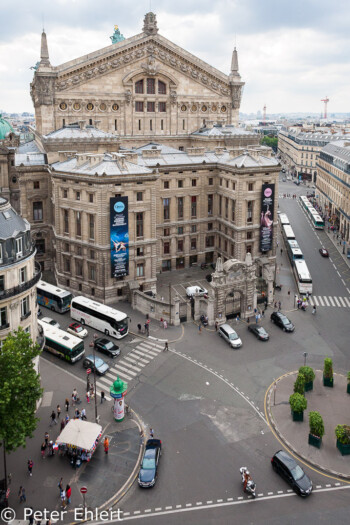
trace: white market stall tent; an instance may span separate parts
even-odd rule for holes
[[[73,466],[80,466],[81,461],[89,461],[96,448],[102,433],[102,426],[98,424],[77,419],[73,419],[69,421],[56,440],[56,445],[61,453],[67,452],[72,458],[71,462]]]

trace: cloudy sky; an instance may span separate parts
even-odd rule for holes
[[[151,9],[157,14],[159,33],[225,73],[229,73],[232,50],[236,41],[241,77],[246,83],[241,108],[242,112],[255,112],[267,105],[267,113],[296,112],[321,113],[323,107],[322,98],[329,97],[329,112],[350,112],[350,0],[344,0],[253,0],[127,0],[12,0],[0,3],[0,108],[9,112],[34,111],[28,89],[33,74],[30,69],[40,58],[40,34],[44,23],[47,34],[51,64],[55,65],[109,45],[114,24],[118,24],[125,38],[141,33],[144,14]]]

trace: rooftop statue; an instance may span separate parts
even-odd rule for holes
[[[114,28],[114,33],[110,38],[112,42],[112,44],[114,44],[122,41],[125,40],[125,37],[121,34],[119,29],[117,25],[115,25]]]

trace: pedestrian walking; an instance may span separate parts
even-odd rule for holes
[[[105,395],[104,391],[101,391],[101,405],[105,400]]]
[[[23,486],[20,486],[18,495],[20,499],[20,503],[25,502],[26,502],[26,495],[25,490]]]
[[[59,420],[61,413],[61,409],[60,405],[57,405],[57,417]]]
[[[277,247],[279,247],[279,241],[277,239]]]
[[[316,305],[313,305],[312,314],[315,315],[316,313]]]
[[[288,290],[288,296],[290,296],[290,290]]]
[[[44,441],[41,446],[41,455],[44,460],[45,457],[46,449],[47,445],[46,445],[45,441]]]
[[[200,323],[198,326],[199,333],[201,334],[202,328]]]
[[[259,320],[258,314],[256,314],[255,319],[256,320],[256,324],[258,324]]]
[[[67,505],[66,500],[66,492],[63,488],[61,492],[61,493],[60,497],[61,495],[61,506],[64,510],[65,509]]]
[[[240,320],[239,315],[237,315],[236,318],[236,323],[238,324]]]
[[[263,309],[261,315],[262,318],[266,317],[265,316],[265,309]]]
[[[90,394],[88,390],[86,393],[86,400],[89,405],[90,402]]]
[[[86,411],[86,410],[84,407],[81,412],[81,419],[83,420],[87,420]]]
[[[153,428],[150,427],[149,431],[150,437],[151,438],[155,437],[154,436],[154,432]]]
[[[138,332],[141,333],[142,327],[140,323],[138,323],[137,328],[138,328]]]
[[[282,247],[280,251],[281,255],[283,255],[283,251]]]
[[[68,398],[66,398],[65,403],[66,410],[67,412],[69,411],[69,407],[70,403]]]
[[[32,476],[33,462],[31,459],[28,459],[27,465],[28,469],[28,472],[30,476]]]
[[[53,424],[57,424],[56,415],[55,411],[53,409],[50,417],[51,419],[50,426],[52,426]]]
[[[65,427],[65,421],[63,418],[61,421],[60,428],[61,433],[62,431]]]
[[[215,325],[215,330],[217,333],[218,329],[218,323],[216,320]]]
[[[251,323],[250,322],[250,318],[248,316],[247,318],[247,324]]]
[[[47,447],[49,440],[49,433],[47,432],[45,432],[45,443]]]
[[[109,448],[109,441],[107,437],[105,437],[104,442],[104,450],[105,454],[108,454]]]
[[[165,344],[163,351],[168,351],[169,349],[168,345],[168,341],[166,341]]]
[[[277,309],[277,301],[275,301],[274,306],[275,309]]]
[[[278,304],[278,310],[281,310],[281,301],[279,301]]]
[[[69,484],[67,484],[66,489],[66,499],[68,506],[71,502],[71,488]]]
[[[144,325],[145,332],[147,335],[148,326],[146,322]]]
[[[61,495],[62,490],[63,492],[63,477],[61,477],[59,482],[57,486],[58,486],[60,494]]]
[[[163,325],[164,329],[168,329],[167,328],[168,324],[167,326],[167,322],[168,321],[164,320]]]
[[[70,418],[69,419],[69,415],[66,415],[65,422],[66,426],[67,424],[68,423]]]

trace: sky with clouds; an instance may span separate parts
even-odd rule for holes
[[[126,38],[142,32],[144,14],[151,10],[156,13],[160,34],[222,71],[229,74],[232,50],[236,42],[238,51],[240,72],[245,85],[241,109],[245,113],[261,111],[266,102],[267,113],[295,112],[320,113],[323,109],[322,99],[327,95],[330,100],[328,107],[329,112],[350,112],[350,0],[292,0],[166,0],[30,0],[14,0],[0,4],[0,108],[9,112],[33,111],[29,85],[34,74],[30,69],[40,58],[40,36],[43,24],[47,33],[51,65],[57,65],[109,45],[115,23]]]

